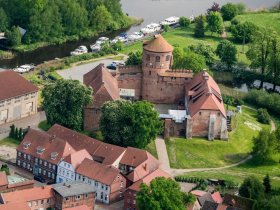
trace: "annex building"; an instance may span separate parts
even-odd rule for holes
[[[146,100],[158,106],[162,105],[169,108],[163,110],[159,108],[160,117],[164,122],[164,137],[168,138],[172,136],[183,136],[187,138],[198,137],[206,137],[210,140],[217,139],[228,139],[227,124],[227,118],[221,94],[219,87],[212,77],[204,70],[195,75],[191,70],[175,70],[171,68],[173,63],[173,47],[160,35],[156,35],[152,40],[148,41],[143,44],[143,57],[141,66],[131,66],[119,67],[116,72],[110,73],[102,63],[84,76],[84,85],[92,87],[94,100],[93,104],[86,106],[84,112],[84,129],[91,131],[99,129],[99,121],[101,114],[101,107],[107,101],[113,101],[121,98],[133,100]]]

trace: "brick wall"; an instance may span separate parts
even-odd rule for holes
[[[129,189],[125,191],[124,196],[124,205],[123,210],[133,210],[137,209],[136,204],[136,196],[137,192],[133,190]]]

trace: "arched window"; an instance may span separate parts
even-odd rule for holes
[[[160,56],[156,56],[156,62],[160,62]]]
[[[166,57],[166,61],[169,61],[170,59],[170,55],[167,55]]]
[[[150,61],[150,55],[147,55],[146,57],[146,61]]]

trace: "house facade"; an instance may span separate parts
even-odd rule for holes
[[[2,124],[20,119],[37,113],[38,99],[38,88],[17,73],[13,71],[7,70],[0,70],[0,124]]]
[[[98,130],[99,121],[101,114],[101,107],[107,101],[117,100],[121,98],[133,100],[146,100],[155,104],[176,105],[176,109],[170,107],[166,112],[161,112],[160,117],[164,122],[164,135],[166,139],[173,136],[183,136],[187,138],[197,137],[206,137],[210,140],[217,139],[228,139],[226,116],[220,90],[218,86],[211,76],[204,70],[195,75],[191,70],[178,70],[172,69],[173,59],[173,47],[160,35],[156,35],[152,40],[148,41],[143,44],[142,66],[133,66],[119,67],[113,75],[105,68],[104,64],[101,64],[91,71],[84,75],[84,84],[93,88],[93,96],[95,99],[94,105],[85,108],[84,123],[84,128],[91,131]]]

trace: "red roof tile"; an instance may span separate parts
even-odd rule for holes
[[[223,200],[220,193],[218,191],[211,194],[211,195],[213,199],[216,203],[222,203],[223,201]]]
[[[170,175],[169,174],[165,172],[160,169],[158,169],[154,171],[143,178],[136,182],[127,189],[130,189],[135,191],[139,191],[140,189],[140,185],[143,183],[148,184],[146,185],[150,184],[151,181],[157,177],[161,177],[170,178]]]
[[[0,210],[30,210],[30,208],[26,202],[14,202],[16,203],[0,204]]]
[[[42,187],[37,187],[29,189],[20,190],[12,192],[4,193],[1,194],[3,199],[4,203],[26,202],[30,201],[34,201],[44,199],[48,199],[53,197],[53,195],[52,186],[44,186]]]
[[[192,194],[196,196],[196,197],[200,197],[204,196],[207,192],[200,190],[194,190],[190,192]]]
[[[198,73],[186,87],[186,96],[188,100],[188,110],[192,118],[198,111],[202,110],[211,110],[220,111],[223,116],[226,117],[225,109],[224,106],[221,94],[219,87],[212,77],[205,71],[201,71],[203,72]]]
[[[3,186],[8,185],[8,181],[7,176],[5,172],[0,172],[0,186]]]
[[[68,208],[64,208],[63,210],[90,210],[90,208],[89,207],[85,205],[81,205],[81,206],[72,207]]]
[[[163,52],[161,53],[171,52],[173,51],[173,47],[160,35],[155,35],[153,39],[144,43],[143,46],[144,50],[150,51],[153,52]]]
[[[37,92],[38,88],[17,73],[13,71],[9,70],[3,70],[5,71],[0,70],[0,101],[16,97],[17,96],[21,96],[30,93]]]
[[[80,174],[89,178],[97,181],[107,185],[111,185],[120,173],[119,169],[117,169],[111,166],[106,166],[95,161],[89,159],[85,159],[79,166],[76,171],[76,173]]]
[[[78,151],[71,154],[64,158],[64,161],[71,164],[75,170],[78,166],[79,166],[84,159],[87,158],[92,160],[92,158],[90,154],[88,153],[86,149],[85,149]]]

